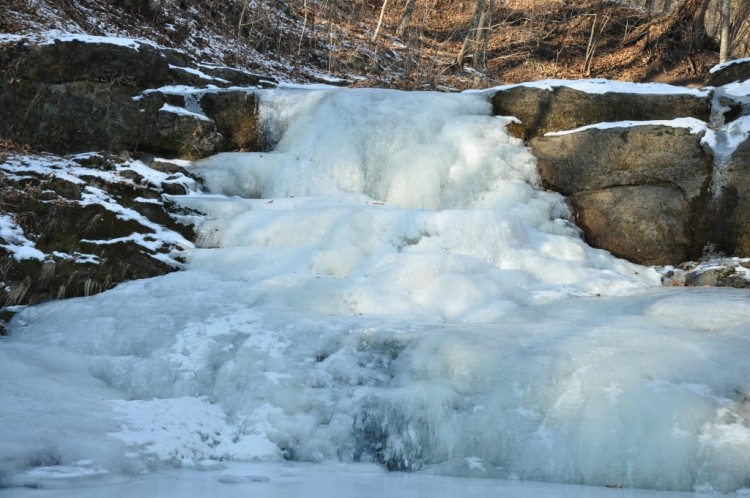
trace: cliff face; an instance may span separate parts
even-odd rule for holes
[[[162,274],[181,267],[181,251],[192,246],[191,214],[175,209],[167,196],[184,193],[195,186],[195,181],[180,165],[154,157],[194,159],[227,150],[258,149],[254,89],[275,85],[275,81],[233,68],[198,64],[183,53],[136,40],[79,36],[67,36],[39,44],[27,43],[21,38],[0,44],[0,265],[0,305],[8,306],[97,293],[120,282]]]
[[[256,147],[257,137],[252,116],[255,103],[251,90],[275,84],[272,80],[239,70],[195,63],[184,54],[135,40],[69,36],[42,44],[10,43],[0,46],[0,63],[4,69],[0,78],[0,136],[44,150],[64,153],[91,150],[138,150],[194,158],[226,150]],[[180,91],[180,86],[192,88],[189,92]],[[233,86],[233,92],[219,92]]]
[[[539,170],[544,186],[568,196],[574,211],[575,219],[589,243],[630,261],[653,265],[674,265],[687,260],[697,259],[709,252],[744,257],[750,256],[747,203],[748,133],[750,126],[750,88],[739,82],[750,79],[750,64],[735,63],[711,74],[710,81],[727,81],[727,85],[698,90],[661,85],[625,84],[601,81],[551,82],[502,88],[492,97],[495,114],[516,116],[520,121],[511,125],[511,132],[526,140],[539,161]]]

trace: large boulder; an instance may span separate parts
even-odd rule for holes
[[[228,150],[257,150],[256,109],[252,88],[272,86],[274,81],[236,69],[194,64],[185,54],[136,42],[107,43],[102,41],[88,42],[73,39],[40,45],[0,43],[0,137],[31,145],[36,149],[62,153],[96,150],[135,150],[193,159]],[[191,90],[182,95],[175,85],[191,85]],[[202,107],[201,99],[205,99],[206,112]]]
[[[74,39],[65,41],[57,40],[48,44],[33,45],[17,44],[12,46],[16,68],[15,75],[18,79],[35,81],[41,83],[63,83],[79,81],[101,82],[116,86],[129,86],[139,89],[159,87],[173,81],[169,68],[170,63],[165,53],[149,44],[138,44],[92,43]]]
[[[492,98],[493,110],[495,115],[515,116],[521,123],[512,123],[508,128],[513,135],[519,138],[529,139],[550,132],[568,130],[602,122],[664,120],[686,117],[691,117],[708,122],[711,111],[711,97],[685,93],[656,94],[611,92],[603,93],[589,93],[565,86],[560,86],[548,89],[520,85],[497,91]]]
[[[709,73],[706,79],[706,85],[715,87],[725,85],[734,82],[742,82],[750,79],[750,58],[746,58],[718,65],[713,68]]]
[[[744,257],[750,257],[750,138],[747,138],[734,152],[731,159],[729,170],[729,178],[722,197],[726,206],[724,210],[725,215],[726,233],[733,243],[734,247],[733,255]]]
[[[645,264],[673,264],[699,256],[710,235],[702,228],[712,225],[704,221],[712,172],[713,153],[701,143],[703,133],[691,133],[690,129],[651,125],[598,129],[594,128],[566,134],[533,138],[528,144],[539,161],[539,170],[544,186],[568,196],[575,212],[576,222],[583,230],[587,241],[597,247],[603,248],[622,258]]]
[[[259,134],[256,117],[257,113],[257,99],[253,93],[243,90],[233,90],[235,91],[209,92],[203,94],[200,100],[200,106],[205,114],[213,120],[218,130],[227,141],[225,149],[256,150],[260,147]]]

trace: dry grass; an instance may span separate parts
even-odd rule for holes
[[[485,86],[548,78],[604,77],[632,81],[698,82],[718,58],[712,51],[685,51],[685,47],[672,43],[659,30],[667,27],[664,15],[637,8],[638,1],[570,0],[496,0],[487,44],[486,65],[477,73],[454,64],[474,13],[475,0],[417,0],[410,22],[403,36],[396,36],[406,0],[391,0],[385,12],[382,32],[376,42],[371,41],[380,14],[381,0],[294,0],[248,3],[243,0],[214,0],[210,2],[140,2],[128,0],[33,0],[11,0],[11,9],[0,11],[0,28],[12,33],[33,26],[49,30],[51,21],[43,19],[50,11],[94,34],[103,34],[105,30],[129,36],[147,37],[161,44],[181,48],[209,60],[248,67],[263,72],[280,74],[302,81],[316,80],[315,72],[333,73],[360,85],[408,88],[427,88]],[[736,24],[738,33],[750,30],[740,19]],[[742,50],[742,41],[736,41],[736,51]],[[465,65],[473,65],[470,56]]]

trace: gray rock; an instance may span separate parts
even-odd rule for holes
[[[613,255],[643,264],[665,264],[692,258],[691,228],[689,222],[691,206],[679,188],[665,184],[661,185],[617,186],[599,190],[577,192],[570,197],[575,213],[575,222],[582,229],[589,244],[610,251]]]
[[[711,178],[713,154],[700,144],[702,134],[691,134],[688,129],[647,125],[623,128],[593,129],[557,136],[536,137],[528,143],[539,162],[539,169],[544,187],[568,195],[574,210],[577,224],[583,229],[587,241],[620,257],[644,264],[674,264],[698,256],[709,237],[697,228],[703,225],[707,202],[707,191]]]
[[[515,137],[527,139],[550,132],[568,130],[601,122],[657,120],[664,120],[682,117],[692,117],[704,121],[709,121],[711,106],[711,98],[694,96],[686,94],[661,94],[657,95],[617,93],[592,94],[561,86],[550,90],[519,86],[495,92],[492,101],[494,115],[516,116],[522,122],[509,125],[508,129]]]
[[[271,80],[239,70],[211,66],[198,68],[179,52],[142,45],[138,48],[102,43],[58,42],[47,45],[22,45],[0,44],[0,137],[31,145],[34,149],[62,153],[96,150],[122,151],[142,151],[193,159],[228,150],[257,150],[256,101],[250,90],[230,90],[224,94],[214,86],[202,99],[208,116],[187,105],[182,96],[164,93],[153,88],[178,83],[206,86],[210,83],[248,86],[254,83],[264,86],[274,84]],[[207,74],[209,79],[198,76],[197,71]]]
[[[700,286],[717,287],[722,287],[745,288],[750,287],[750,283],[732,267],[723,267],[697,272],[690,272],[685,277],[685,286],[689,286],[696,287]]]
[[[229,83],[217,83],[218,86],[252,87],[263,88],[267,88],[275,86],[278,82],[274,79],[269,77],[252,73],[239,69],[221,66],[201,64],[199,67],[200,71],[220,80],[224,80]]]
[[[200,101],[201,108],[215,123],[218,130],[226,138],[225,148],[252,151],[260,149],[257,121],[257,102],[254,94],[249,91],[235,90],[236,91],[214,92],[204,94]]]
[[[750,79],[750,59],[749,59],[729,64],[722,67],[722,68],[708,74],[705,82],[707,86],[719,86],[738,81],[744,81]]]
[[[82,42],[77,40],[63,41],[56,40],[54,43],[46,45],[14,45],[17,78],[44,83],[65,83],[77,81],[101,82],[116,86],[130,86],[137,89],[143,89],[163,86],[172,82],[168,58],[162,51],[150,45],[143,44],[136,48],[114,44]]]
[[[9,178],[0,171],[0,212],[12,208],[15,220],[28,238],[34,242],[36,248],[47,255],[44,261],[34,259],[16,260],[5,248],[0,248],[0,265],[3,269],[0,280],[0,306],[35,304],[50,300],[94,294],[110,288],[121,282],[160,275],[177,270],[176,266],[165,263],[165,256],[178,248],[167,243],[157,249],[144,247],[130,238],[133,233],[140,233],[157,241],[158,236],[149,225],[156,224],[180,234],[188,240],[194,239],[192,228],[178,223],[171,215],[173,207],[161,199],[162,190],[139,180],[139,176],[121,175],[123,179],[112,181],[81,173],[81,178],[104,191],[123,207],[137,212],[151,223],[143,224],[132,219],[123,219],[100,205],[80,203],[84,187],[79,184],[49,175],[29,173],[23,178]],[[105,156],[98,155],[76,160],[81,169],[99,170],[101,165],[111,160]],[[154,202],[141,202],[146,197]],[[135,181],[125,181],[129,177]]]
[[[750,139],[746,139],[735,151],[730,164],[728,181],[722,195],[723,205],[723,221],[726,227],[725,232],[734,250],[724,252],[741,257],[750,257]]]

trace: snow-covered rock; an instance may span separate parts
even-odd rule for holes
[[[705,121],[709,120],[711,109],[711,97],[709,92],[663,84],[644,84],[624,83],[600,80],[565,81],[552,80],[497,88],[492,98],[495,115],[514,116],[521,122],[509,125],[509,131],[517,137],[530,138],[548,133],[572,129],[603,122],[663,120],[690,117]]]
[[[182,223],[172,215],[181,214],[160,194],[167,190],[195,188],[195,180],[178,171],[162,172],[149,168],[141,161],[117,159],[100,154],[85,154],[68,157],[12,153],[0,161],[0,306],[33,304],[49,300],[95,294],[125,281],[165,274],[181,267],[181,252],[192,247],[193,229]]]
[[[253,89],[275,84],[272,80],[237,69],[196,64],[185,54],[134,40],[94,37],[70,36],[47,41],[0,40],[0,57],[4,69],[0,71],[0,136],[43,150],[63,153],[96,150],[139,150],[174,156],[198,158],[222,151],[256,147]],[[211,116],[206,115],[202,107],[204,97]],[[229,96],[221,97],[215,95],[227,89]],[[211,117],[218,116],[218,123]]]
[[[750,58],[734,60],[716,66],[710,71],[706,79],[706,86],[720,86],[736,82],[742,82],[750,79]]]

